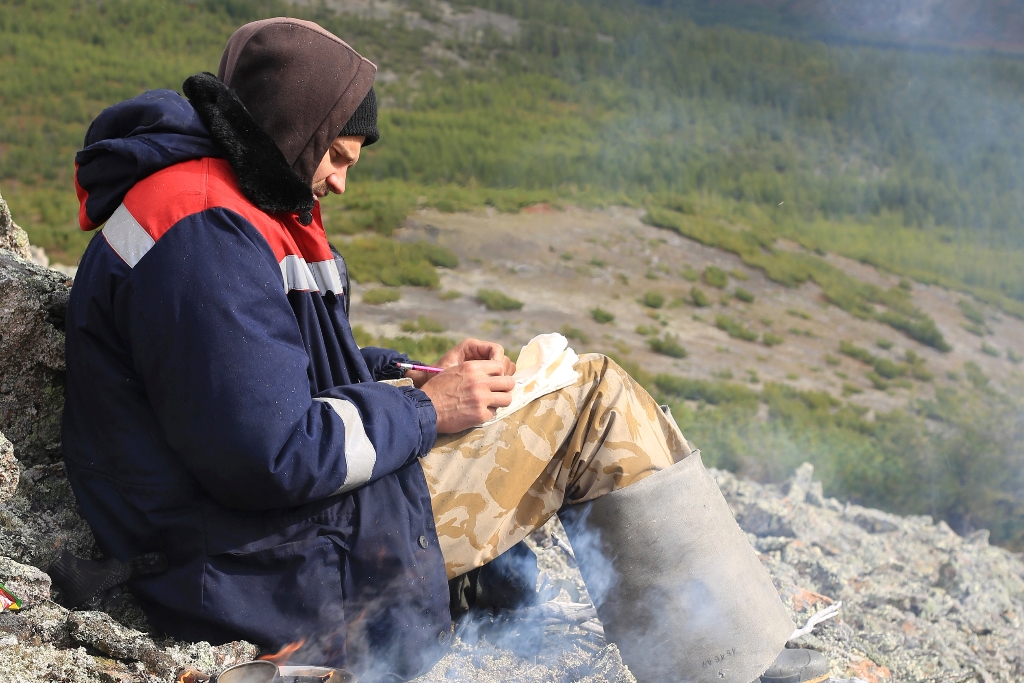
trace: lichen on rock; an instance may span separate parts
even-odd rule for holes
[[[17,225],[14,221],[6,202],[0,194],[0,249],[5,249],[11,251],[26,260],[30,260],[32,256],[27,233]]]
[[[64,325],[71,281],[63,275],[20,258],[10,251],[0,249],[0,428],[17,449],[19,459],[26,465],[57,463],[60,455],[60,423],[65,386]]]

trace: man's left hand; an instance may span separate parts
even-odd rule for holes
[[[437,361],[436,366],[443,368],[453,367],[467,361],[486,360],[501,361],[505,376],[512,376],[516,370],[516,365],[505,354],[503,347],[497,343],[469,338],[459,343]],[[413,379],[415,386],[420,387],[434,376],[430,373],[415,371],[407,371],[406,377]]]

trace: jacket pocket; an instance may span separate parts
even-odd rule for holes
[[[344,586],[346,552],[329,536],[318,536],[246,552],[235,550],[208,556],[204,582],[204,613],[237,631],[253,642],[278,647],[301,640],[312,641],[345,633]],[[343,635],[342,642],[327,645],[331,650],[344,652]]]

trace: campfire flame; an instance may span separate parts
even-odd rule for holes
[[[305,639],[304,639],[285,645],[280,651],[274,654],[261,656],[257,659],[269,661],[279,666],[287,664],[291,656],[303,646]]]

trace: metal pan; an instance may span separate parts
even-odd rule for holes
[[[216,679],[215,683],[357,683],[357,678],[352,674],[342,669],[326,667],[300,666],[279,666],[264,660],[258,660],[237,665],[224,670]]]

